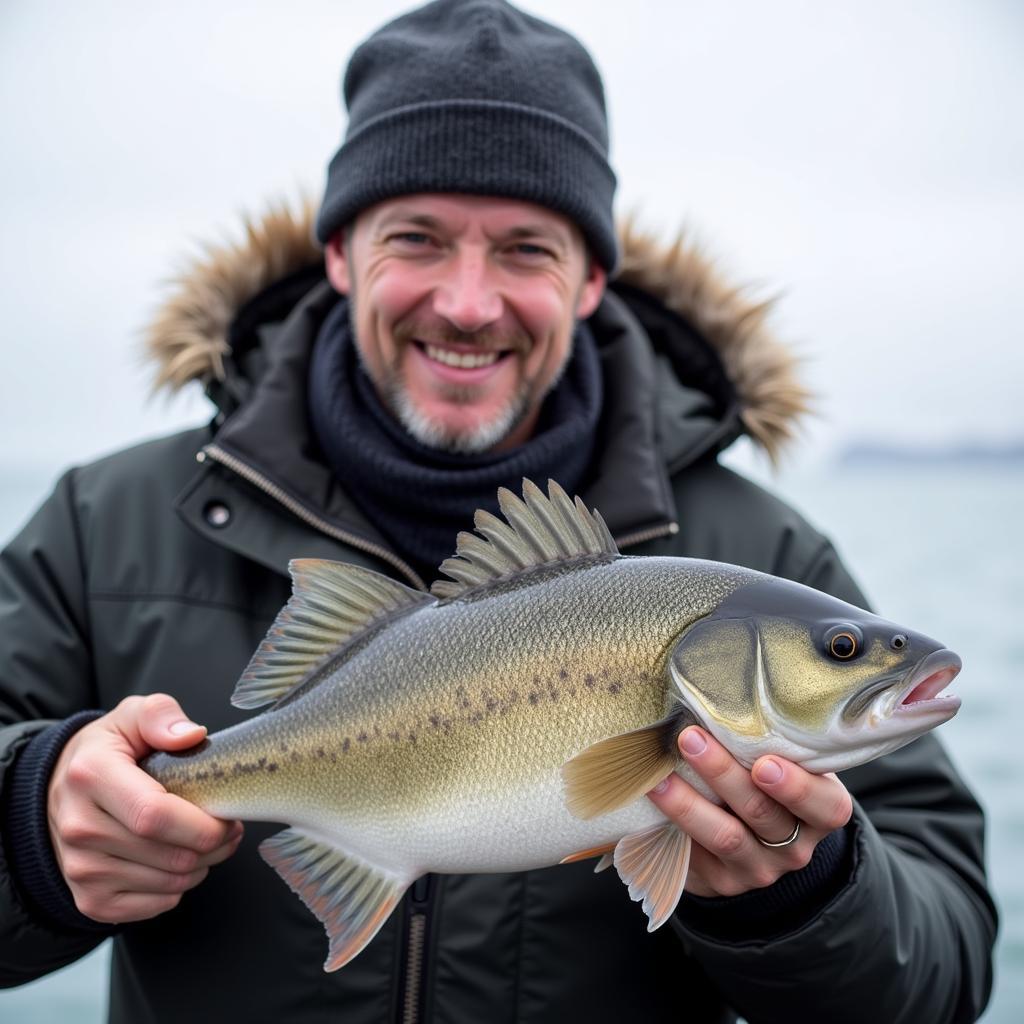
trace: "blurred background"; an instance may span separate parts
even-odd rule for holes
[[[1016,758],[1024,721],[1016,696],[1024,646],[1018,618],[1024,605],[1024,291],[1018,282],[1024,262],[1024,7],[1013,0],[864,0],[823,4],[799,0],[697,0],[601,6],[579,0],[521,4],[576,33],[592,51],[606,79],[620,212],[668,239],[681,229],[702,243],[732,281],[777,299],[773,327],[803,358],[804,377],[818,396],[817,411],[776,472],[741,443],[726,458],[793,502],[834,540],[878,609],[940,638],[963,655],[962,712],[942,733],[990,813],[991,869],[1003,916],[996,995],[985,1022],[1016,1022],[1024,996],[1024,807]],[[0,544],[12,535],[64,469],[133,442],[204,421],[210,410],[200,393],[150,400],[139,338],[173,278],[209,243],[235,239],[244,214],[259,214],[270,201],[319,195],[324,167],[341,137],[340,72],[354,44],[408,3],[268,2],[6,0],[0,8],[0,265],[4,368],[0,382]],[[21,990],[0,993],[0,1019],[32,1022],[104,1019],[107,949]]]

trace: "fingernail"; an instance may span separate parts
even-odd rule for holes
[[[701,731],[695,728],[691,728],[684,731],[682,735],[682,746],[685,752],[692,755],[699,755],[706,749],[707,745],[706,741]]]
[[[187,720],[179,720],[169,725],[168,730],[172,735],[182,735],[202,727]]]
[[[669,783],[669,778],[667,777],[652,788],[651,792],[659,794],[663,793],[667,790]]]
[[[769,784],[776,783],[781,779],[783,774],[781,766],[773,760],[767,760],[758,766],[757,773],[758,780],[764,783]]]

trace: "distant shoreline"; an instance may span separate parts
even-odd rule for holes
[[[932,448],[861,442],[846,445],[838,452],[836,464],[843,467],[859,466],[872,467],[891,465],[933,467],[947,466],[960,468],[981,467],[998,467],[1024,469],[1024,441],[999,445],[967,443]]]

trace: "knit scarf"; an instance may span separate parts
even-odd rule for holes
[[[314,343],[308,379],[308,401],[311,426],[326,460],[355,503],[394,548],[424,579],[433,579],[437,565],[454,553],[457,532],[472,528],[473,512],[480,507],[498,513],[497,489],[503,485],[519,493],[523,476],[545,486],[549,478],[556,480],[571,494],[580,489],[590,462],[602,400],[601,369],[595,343],[587,324],[577,325],[571,358],[558,384],[545,399],[534,435],[524,444],[508,451],[458,455],[426,447],[411,436],[383,405],[359,361],[351,329],[347,300],[341,299],[325,319]]]

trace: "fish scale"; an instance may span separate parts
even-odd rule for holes
[[[676,750],[676,736],[690,721],[702,722],[747,764],[762,751],[792,756],[834,747],[844,767],[908,741],[912,728],[869,746],[840,713],[848,699],[904,663],[912,667],[941,649],[914,633],[917,661],[904,651],[880,652],[891,624],[812,590],[733,566],[678,558],[630,558],[619,555],[600,517],[551,484],[547,495],[526,481],[523,501],[503,490],[498,496],[506,522],[478,513],[479,536],[460,534],[456,556],[441,567],[457,582],[438,582],[429,596],[362,568],[312,559],[292,563],[293,594],[240,680],[232,701],[245,708],[275,702],[268,712],[212,736],[192,752],[152,755],[143,766],[169,790],[222,817],[288,822],[290,828],[264,843],[260,851],[325,924],[330,941],[327,969],[339,967],[363,949],[413,880],[428,872],[508,871],[540,867],[616,848],[615,866],[656,927],[666,919],[682,891],[691,843],[643,795],[671,770],[689,775]],[[872,639],[857,665],[838,666],[822,652],[821,629],[837,620]],[[864,709],[878,721],[885,688]],[[852,736],[833,737],[828,711]]]

